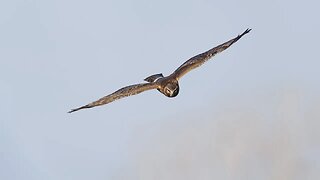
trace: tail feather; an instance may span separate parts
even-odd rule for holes
[[[156,81],[158,79],[164,77],[162,73],[158,73],[160,74],[155,74],[148,77],[144,79],[146,81],[151,83]]]

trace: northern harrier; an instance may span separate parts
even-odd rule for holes
[[[229,47],[243,36],[251,31],[251,29],[247,29],[246,31],[234,38],[205,52],[201,54],[195,56],[191,58],[184,63],[171,74],[171,75],[164,77],[161,73],[153,75],[143,79],[149,83],[143,83],[127,86],[120,89],[111,94],[108,95],[98,100],[81,107],[72,110],[68,112],[71,113],[80,109],[91,108],[96,106],[100,106],[114,101],[127,96],[135,95],[148,90],[156,89],[166,96],[169,97],[174,97],[178,95],[179,91],[179,85],[178,80],[184,75],[193,69],[198,67],[204,63],[215,55],[223,51]]]

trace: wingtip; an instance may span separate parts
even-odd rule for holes
[[[237,38],[237,40],[241,38],[243,36],[251,31],[253,29],[247,28],[243,33],[238,35]]]
[[[71,113],[77,110],[73,109],[71,109],[71,110],[66,113]]]
[[[79,108],[72,109],[69,111],[68,112],[68,113],[72,113],[79,110],[87,108],[89,108],[94,107],[92,105],[88,104],[87,105],[79,107]]]
[[[79,110],[85,108],[83,107],[79,107],[81,108],[72,109],[69,111],[68,112],[68,113],[72,113]]]
[[[247,28],[242,34],[243,35],[249,33],[252,29],[251,28]]]

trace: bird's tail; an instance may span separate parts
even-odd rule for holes
[[[158,73],[160,74],[155,74],[148,77],[144,79],[146,81],[151,83],[154,82],[160,78],[164,77],[162,73]]]

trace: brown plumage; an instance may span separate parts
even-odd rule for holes
[[[165,77],[161,74],[152,75],[144,79],[149,83],[144,83],[127,86],[118,90],[113,93],[106,96],[98,100],[81,107],[72,110],[68,112],[71,113],[80,109],[91,108],[96,106],[100,106],[112,102],[121,98],[129,96],[138,94],[147,90],[156,89],[168,97],[174,97],[178,95],[179,91],[179,85],[178,80],[184,75],[193,69],[198,67],[217,54],[223,51],[229,47],[243,36],[251,31],[251,29],[247,29],[246,31],[234,38],[205,52],[195,56],[191,58],[184,63],[178,68],[170,75]]]
[[[74,109],[72,109],[69,113],[80,110],[81,109],[87,108],[91,108],[96,106],[100,106],[111,102],[121,98],[133,95],[138,94],[144,91],[157,88],[159,87],[159,85],[155,83],[141,83],[143,84],[138,84],[125,87],[118,90],[113,93],[101,98],[98,100],[81,107]]]

